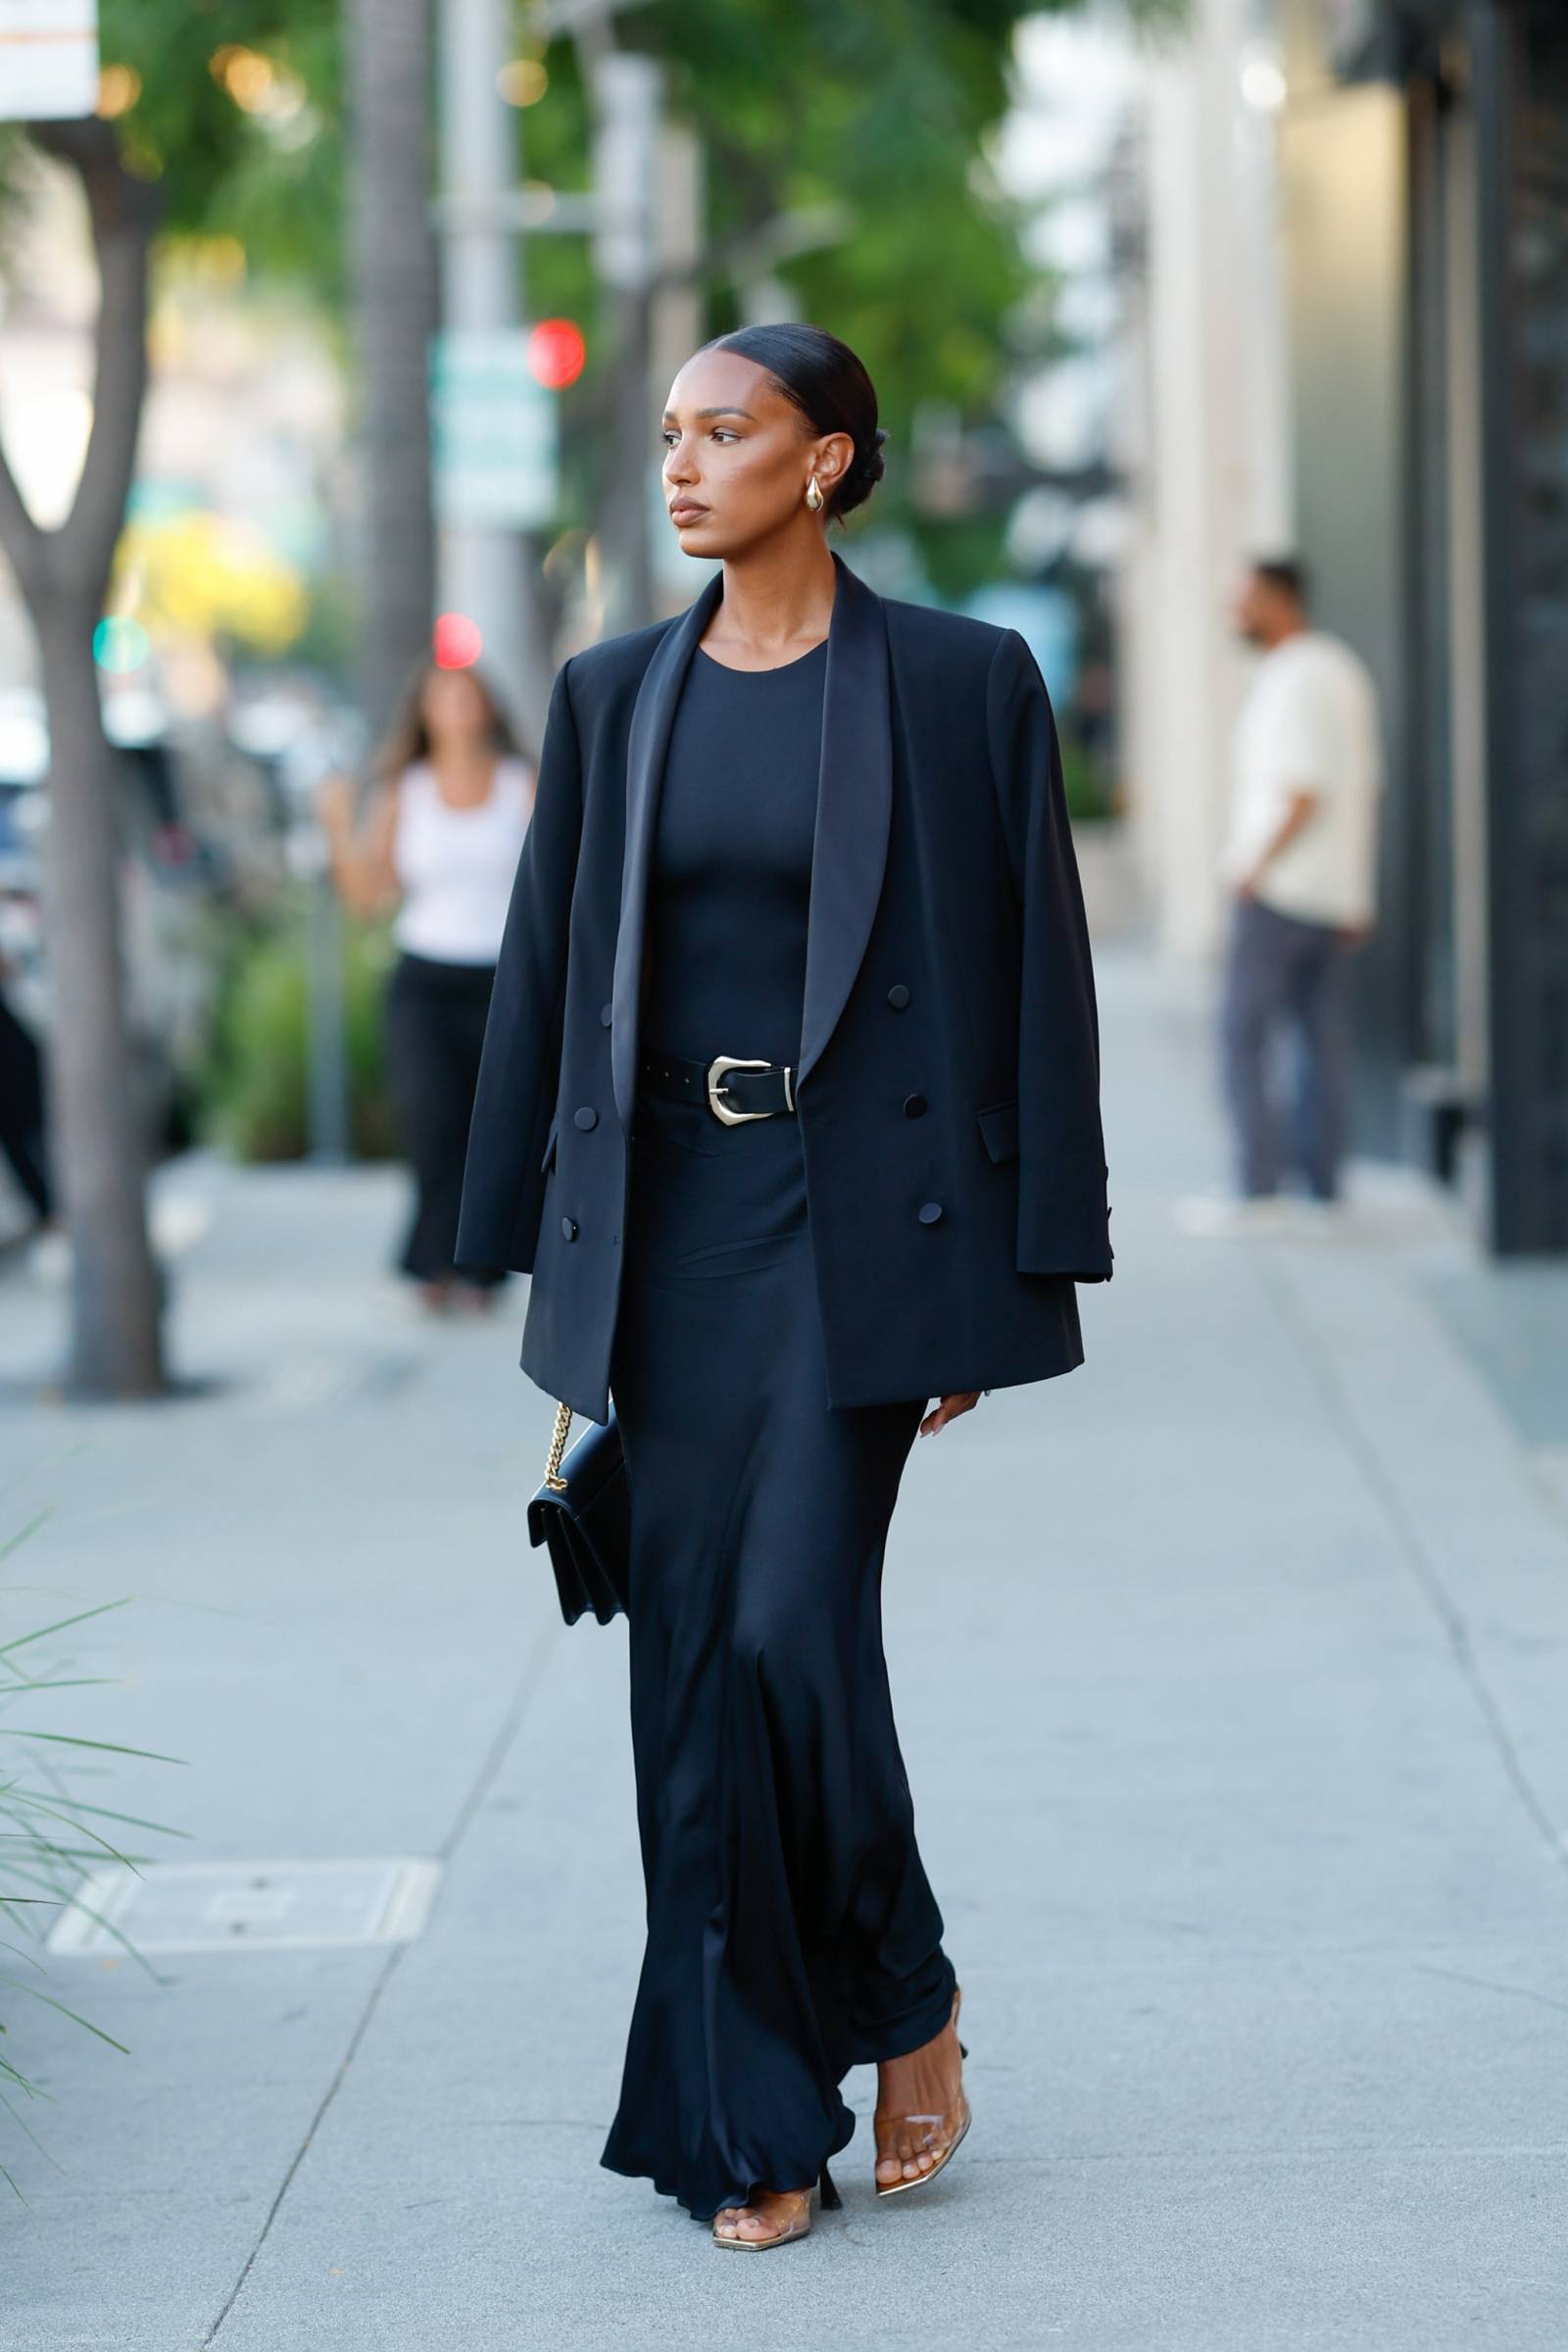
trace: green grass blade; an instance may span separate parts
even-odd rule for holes
[[[123,2054],[130,2055],[129,2049],[105,2031],[68,2006],[35,1987],[9,1977],[0,1977],[0,1988],[8,1986],[56,2010]]]
[[[92,1840],[101,1851],[116,1860],[134,1868],[128,1857],[107,1839],[101,1837],[86,1824],[75,1819],[73,1813],[40,1803],[34,1810],[61,1821],[77,1834]],[[36,1841],[41,1848],[57,1853],[65,1851],[39,1833]]]
[[[0,1737],[8,1736],[17,1739],[41,1740],[77,1747],[186,1766],[190,1761],[120,1743],[88,1740],[74,1736],[53,1734],[23,1727],[12,1728],[0,1726]]]
[[[128,1595],[110,1602],[99,1604],[38,1629],[0,1646],[0,1658],[7,1656],[12,1651],[46,1638],[51,1634],[127,1605]],[[5,1547],[0,1547],[0,1560],[5,1556]]]
[[[158,1834],[189,1840],[196,1833],[73,1798],[71,1802],[74,1811],[113,1820]],[[14,1784],[8,1788],[0,1788],[0,1795],[9,1795],[19,1802],[46,1802],[34,1791],[24,1789]]]
[[[116,1677],[95,1677],[36,1679],[24,1676],[16,1669],[6,1669],[18,1675],[19,1679],[9,1686],[0,1687],[0,1699],[29,1695],[41,1690],[81,1688],[118,1686],[122,1679]]]
[[[172,1981],[162,1976],[145,1955],[114,1922],[75,1892],[37,1898],[0,1897],[0,1911],[13,1901],[40,1901],[58,1909],[75,1909],[90,1919],[118,1943],[153,1983],[162,1986]],[[14,1868],[13,1875],[30,1876],[30,1884],[39,1884],[37,1877]]]
[[[20,2131],[24,2132],[42,2156],[59,2172],[64,2174],[66,2170],[50,2153],[24,2117],[4,2094],[0,2091],[0,2104]]]
[[[46,1506],[10,1538],[0,1542],[0,1562],[4,1561],[42,1526],[52,1514],[52,1506]]]

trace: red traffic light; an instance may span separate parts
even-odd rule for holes
[[[445,612],[438,617],[433,628],[432,651],[436,666],[444,670],[460,670],[469,667],[478,661],[482,648],[481,632],[472,618],[458,612]]]
[[[527,346],[527,363],[531,373],[543,387],[560,390],[575,381],[582,371],[586,356],[585,341],[573,320],[558,318],[539,321],[530,331]]]

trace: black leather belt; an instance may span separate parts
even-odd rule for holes
[[[719,1054],[707,1063],[650,1049],[639,1055],[639,1087],[663,1098],[707,1107],[721,1123],[732,1125],[762,1117],[795,1112],[794,1072],[792,1067]]]

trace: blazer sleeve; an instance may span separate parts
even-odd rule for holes
[[[556,673],[549,704],[530,818],[516,868],[487,1018],[468,1138],[455,1255],[457,1263],[531,1273],[543,1200],[547,1140],[558,1092],[567,965],[569,918],[582,830],[583,787],[580,749],[571,705],[568,659]]]
[[[1021,963],[1018,1060],[1019,1206],[1016,1263],[1019,1273],[1065,1276],[1083,1283],[1111,1278],[1105,1157],[1100,1104],[1100,1040],[1089,936],[1067,809],[1057,732],[1043,676],[1023,637],[1009,628],[995,649],[986,687],[989,756],[1018,906]]]

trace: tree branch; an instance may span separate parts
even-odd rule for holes
[[[3,449],[0,447],[0,548],[12,566],[25,602],[32,603],[42,582],[46,554],[46,536],[30,515]]]
[[[111,126],[95,120],[34,125],[32,135],[41,148],[77,172],[86,201],[102,291],[96,334],[92,423],[84,463],[70,514],[57,535],[54,553],[62,584],[98,593],[108,574],[132,480],[147,379],[148,258],[162,206],[154,188],[124,170]]]

